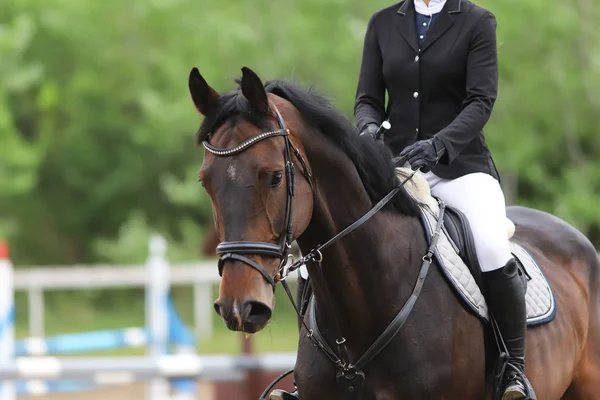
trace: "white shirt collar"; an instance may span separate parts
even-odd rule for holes
[[[425,4],[424,0],[414,0],[415,8],[417,13],[430,16],[434,14],[439,13],[443,8],[447,0],[430,0],[429,7]]]

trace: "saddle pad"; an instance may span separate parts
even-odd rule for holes
[[[469,269],[457,252],[456,247],[443,229],[434,253],[442,271],[455,290],[474,313],[487,322],[489,318],[487,305],[484,297]],[[528,282],[526,295],[527,315],[528,326],[544,324],[553,320],[556,313],[556,305],[553,292],[545,276],[535,261],[524,248],[510,240],[511,252],[524,268],[528,277]],[[425,205],[421,205],[422,218],[429,241],[436,225],[438,213]]]

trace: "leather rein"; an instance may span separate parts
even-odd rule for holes
[[[218,267],[221,277],[224,262],[231,259],[241,261],[260,273],[275,291],[277,283],[281,282],[290,300],[308,333],[308,338],[339,368],[335,378],[348,399],[361,399],[365,376],[362,368],[383,350],[397,334],[408,318],[420,293],[432,262],[436,244],[442,227],[445,204],[440,201],[440,215],[427,252],[422,258],[422,264],[412,294],[395,317],[383,332],[356,362],[349,361],[345,338],[340,336],[335,342],[339,351],[334,350],[327,342],[317,326],[315,300],[313,296],[310,303],[311,315],[307,326],[286,282],[289,274],[309,262],[315,262],[319,265],[318,272],[322,276],[321,264],[323,260],[323,251],[365,223],[386,205],[414,175],[415,171],[391,191],[360,218],[325,243],[314,248],[306,255],[295,261],[289,252],[293,240],[292,221],[292,207],[294,192],[294,164],[291,158],[291,149],[302,166],[304,176],[308,182],[314,195],[313,177],[303,156],[293,145],[289,139],[289,131],[276,105],[272,103],[280,129],[261,133],[246,140],[239,145],[228,149],[222,149],[212,146],[208,141],[210,137],[203,141],[204,148],[215,156],[228,157],[242,152],[260,141],[273,137],[284,137],[284,156],[287,193],[284,229],[277,244],[265,242],[243,241],[221,242],[215,250],[219,256]],[[274,277],[245,255],[260,255],[279,258],[280,264]],[[260,400],[264,399],[277,382],[294,371],[291,369],[276,379],[262,394]],[[335,313],[331,313],[339,333],[340,329]],[[325,284],[325,296],[330,297],[329,290]],[[329,297],[326,305],[331,309],[331,301]],[[292,259],[292,263],[287,267],[288,259]]]

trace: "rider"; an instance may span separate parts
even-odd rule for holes
[[[405,157],[413,169],[421,168],[431,187],[432,194],[466,215],[471,228],[484,281],[486,298],[507,346],[509,359],[502,385],[503,399],[534,399],[535,395],[524,373],[526,325],[525,285],[510,250],[506,229],[505,201],[498,174],[483,135],[483,128],[490,116],[497,96],[498,70],[496,39],[496,19],[491,12],[466,0],[406,0],[402,3],[375,13],[371,19],[366,34],[355,106],[355,115],[358,129],[364,134],[373,134],[384,119],[389,118],[392,128],[385,140],[394,153]],[[385,91],[390,99],[385,108]]]
[[[405,0],[400,3],[376,12],[371,18],[366,31],[355,105],[355,120],[361,135],[374,135],[381,123],[388,118],[393,128],[386,134],[385,141],[394,153],[405,157],[414,170],[420,167],[430,185],[432,194],[466,215],[471,228],[484,281],[484,291],[490,310],[497,322],[510,356],[502,384],[503,399],[536,399],[533,389],[524,374],[526,325],[525,284],[510,250],[506,229],[505,199],[499,182],[500,178],[483,135],[483,128],[490,116],[497,96],[498,70],[496,39],[496,19],[491,12],[466,0]],[[271,400],[297,399],[297,394],[275,391]],[[386,107],[385,98],[386,90],[389,100]]]

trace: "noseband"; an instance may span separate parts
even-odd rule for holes
[[[225,149],[220,149],[213,146],[207,140],[203,141],[204,148],[212,154],[221,157],[228,157],[240,153],[263,140],[274,137],[284,137],[284,154],[287,194],[284,227],[277,244],[266,242],[242,241],[222,242],[217,246],[216,251],[219,256],[218,268],[220,277],[222,275],[223,265],[226,260],[238,260],[248,265],[260,273],[275,291],[276,283],[281,277],[293,241],[292,220],[292,211],[294,191],[294,164],[291,157],[290,148],[302,165],[304,175],[313,190],[312,176],[302,155],[293,145],[289,139],[289,132],[281,115],[276,106],[272,104],[277,117],[279,129],[258,134],[231,148]],[[280,264],[276,273],[273,277],[257,263],[250,259],[245,255],[258,255],[279,258]]]

